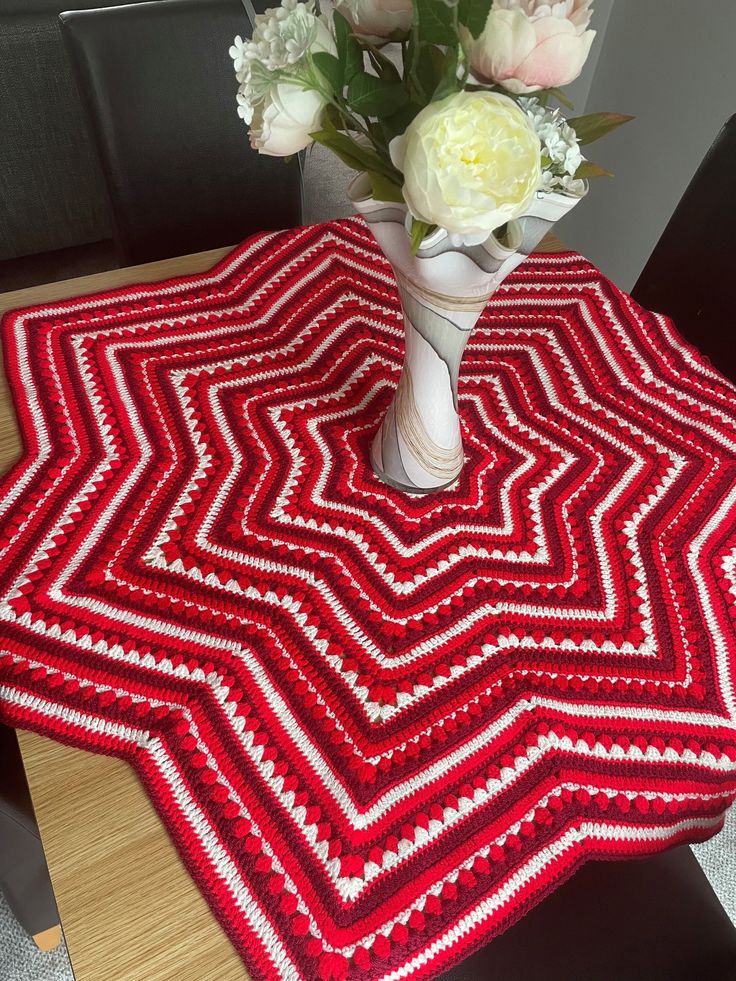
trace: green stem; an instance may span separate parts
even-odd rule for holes
[[[356,116],[350,111],[344,101],[340,96],[332,94],[330,100],[349,127],[360,132],[372,141],[371,135],[366,125],[360,122]]]

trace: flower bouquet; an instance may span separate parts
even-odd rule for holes
[[[580,149],[632,117],[609,112],[566,118],[560,106],[573,109],[560,88],[578,78],[596,32],[590,29],[591,0],[337,0],[331,20],[318,13],[313,1],[282,0],[282,5],[257,16],[251,39],[236,38],[231,51],[238,83],[238,112],[250,129],[251,145],[261,153],[287,157],[318,141],[359,173],[347,190],[354,208],[362,214],[395,272],[405,318],[406,353],[396,392],[372,445],[371,460],[376,475],[399,490],[422,494],[452,485],[463,467],[463,452],[457,394],[459,368],[466,341],[486,303],[503,279],[534,249],[544,234],[588,192],[588,179],[608,172],[585,158]]]

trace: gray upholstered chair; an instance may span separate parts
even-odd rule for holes
[[[302,215],[300,162],[256,154],[249,146],[246,129],[236,112],[236,82],[228,50],[236,34],[247,35],[252,28],[242,0],[158,0],[93,10],[69,11],[60,14],[62,33],[95,138],[112,208],[114,235],[122,261],[127,265],[235,244],[257,232],[301,225]]]
[[[111,230],[105,186],[98,158],[89,136],[73,76],[64,51],[59,30],[58,14],[71,5],[68,0],[0,0],[0,195],[0,261],[111,239]],[[74,7],[86,8],[110,6],[117,0],[75,0]]]
[[[44,949],[48,949],[60,937],[58,913],[23,767],[22,760],[14,731],[0,724],[0,890],[22,927]]]

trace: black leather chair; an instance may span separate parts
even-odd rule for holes
[[[689,847],[679,847],[658,856],[642,860],[586,863],[574,876],[509,929],[452,970],[443,974],[437,981],[736,981],[736,932]]]
[[[0,890],[24,930],[35,939],[58,925],[59,917],[29,793],[17,740],[13,730],[0,724]]]
[[[690,848],[682,846],[646,860],[586,863],[572,878],[509,929],[443,976],[438,981],[694,981],[736,981],[736,932]],[[700,349],[723,372],[736,381],[736,344],[733,339],[732,284],[736,278],[736,263],[729,234],[736,220],[736,115],[723,127],[691,182],[639,278],[632,294],[642,306],[671,316],[684,337]]]
[[[236,110],[237,85],[228,51],[235,35],[247,36],[252,28],[246,6],[239,0],[161,0],[122,6],[61,13],[61,29],[102,163],[110,200],[116,241],[124,263],[144,262],[237,243],[254,232],[301,224],[301,163],[259,155],[249,147],[246,129]]]
[[[732,379],[736,381],[736,345],[734,341],[734,315],[733,290],[736,274],[732,230],[736,222],[736,114],[722,128],[690,183],[644,268],[632,292],[633,297],[646,308],[671,316],[683,336],[709,357],[713,364]]]

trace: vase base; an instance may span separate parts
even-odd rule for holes
[[[383,482],[395,489],[404,493],[416,495],[424,495],[450,489],[456,484],[458,477],[456,476],[446,483],[438,486],[424,488],[414,485],[408,485],[394,479],[384,472],[377,464],[371,453],[371,462],[372,468],[376,476]]]

